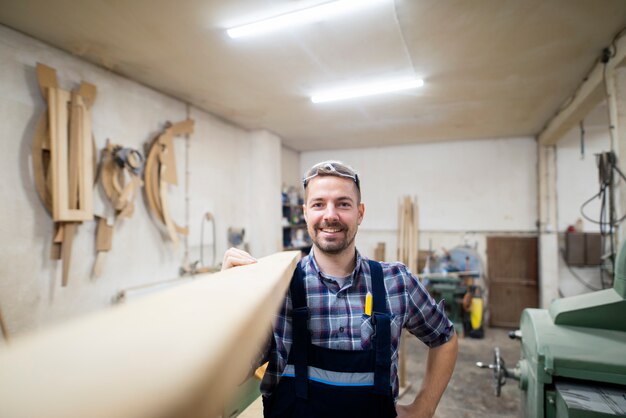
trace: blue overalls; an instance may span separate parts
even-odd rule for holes
[[[391,355],[390,315],[386,306],[386,295],[381,264],[369,260],[372,282],[373,307],[372,320],[375,332],[371,349],[365,350],[338,350],[324,348],[311,344],[308,326],[309,312],[307,305],[303,271],[299,265],[294,272],[290,286],[290,292],[293,306],[292,313],[293,341],[286,368],[277,386],[269,397],[263,399],[264,407],[264,417],[269,418],[343,418],[347,417],[370,418],[391,418],[396,416],[394,401],[390,379]]]

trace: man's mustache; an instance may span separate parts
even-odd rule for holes
[[[346,225],[339,222],[327,223],[329,222],[323,222],[316,225],[316,228],[319,229],[333,228],[342,229],[342,230],[347,229]]]

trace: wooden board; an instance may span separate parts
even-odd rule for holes
[[[272,319],[282,301],[300,253],[295,251],[275,254],[264,258],[254,265],[239,267],[210,275],[201,275],[187,284],[60,325],[46,328],[35,334],[13,338],[11,345],[0,351],[0,417],[42,417],[51,418],[88,417],[92,418],[215,417],[246,376],[259,348],[267,337]]]
[[[108,225],[107,219],[98,217],[98,221],[96,235],[96,251],[109,251],[112,246],[113,226]]]
[[[74,210],[79,208],[79,182],[80,170],[82,122],[81,120],[82,114],[81,110],[82,102],[76,93],[71,93],[69,126],[68,151],[68,208]]]
[[[172,135],[168,132],[159,138],[159,143],[162,147],[160,154],[160,159],[161,169],[160,178],[161,180],[173,185],[177,185],[177,175],[175,155]]]
[[[153,142],[149,150],[144,171],[145,185],[144,189],[148,203],[148,206],[155,217],[162,223],[164,223],[163,215],[162,215],[160,207],[159,190],[160,182],[158,181],[159,175],[159,157],[160,149],[158,145],[158,138],[153,141]]]
[[[56,74],[56,70],[41,63],[37,63],[36,70],[39,88],[44,99],[48,99],[48,88],[57,88],[58,84]]]
[[[173,124],[169,129],[172,136],[191,135],[194,131],[194,125],[195,123],[193,119],[187,119],[180,122]]]
[[[96,96],[97,92],[95,85],[82,81],[78,91],[78,95],[81,96],[87,109],[90,109],[95,101]]]
[[[62,221],[84,221],[93,219],[93,163],[91,141],[91,124],[89,114],[84,108],[81,97],[77,96],[76,102],[79,109],[72,113],[78,118],[72,132],[68,132],[68,103],[71,103],[70,93],[60,89],[48,88],[48,113],[51,155],[51,176],[53,220],[57,222]],[[78,178],[78,208],[73,209],[70,204],[71,185],[74,179],[69,176],[76,174]],[[69,139],[76,135],[78,143],[70,154],[72,143]]]
[[[47,171],[49,164],[49,150],[45,152],[44,143],[49,149],[49,144],[47,132],[47,115],[44,111],[40,116],[36,126],[32,148],[32,164],[33,176],[36,190],[47,212],[52,215],[52,197],[46,181],[47,175]],[[44,158],[44,152],[48,154],[48,162]]]
[[[384,242],[379,242],[375,249],[374,256],[374,260],[384,262],[385,260],[385,252],[386,246]]]
[[[69,270],[71,262],[71,255],[73,244],[74,237],[76,232],[78,223],[74,222],[68,222],[64,223],[63,232],[63,240],[61,249],[62,263],[62,285],[63,287],[67,286],[69,278]]]

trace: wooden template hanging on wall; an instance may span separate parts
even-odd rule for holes
[[[112,247],[113,228],[122,219],[131,217],[134,212],[134,201],[144,183],[141,179],[144,163],[144,156],[137,150],[113,144],[107,139],[107,144],[101,152],[101,160],[98,178],[105,195],[110,202],[115,212],[114,223],[110,225],[107,219],[98,217],[96,233],[96,247],[97,255],[93,270],[94,277],[100,277],[104,256]]]
[[[91,131],[91,119],[90,110],[96,98],[96,86],[82,81],[77,91],[69,92],[59,88],[55,70],[38,62],[36,70],[40,90],[47,104],[47,110],[41,115],[36,127],[32,150],[33,175],[37,192],[56,225],[51,252],[51,259],[63,259],[63,286],[67,285],[72,245],[77,225],[84,221],[93,219],[93,186],[96,166],[95,159],[95,145]]]
[[[144,178],[146,199],[150,210],[157,220],[165,226],[168,236],[175,245],[178,243],[178,234],[188,235],[188,228],[177,225],[172,218],[168,206],[167,184],[177,185],[176,163],[173,140],[175,136],[192,134],[194,129],[194,122],[191,118],[186,120],[170,125],[159,135],[154,139],[147,153]]]

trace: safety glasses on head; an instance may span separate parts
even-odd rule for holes
[[[306,177],[302,180],[305,190],[310,180],[319,175],[336,176],[348,178],[354,181],[359,191],[360,191],[360,183],[358,175],[353,170],[341,163],[332,161],[330,162],[323,162],[315,165],[309,170]]]

